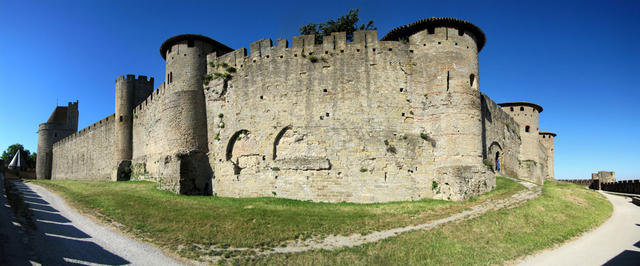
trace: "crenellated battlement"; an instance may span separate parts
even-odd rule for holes
[[[162,98],[166,93],[166,89],[165,84],[164,82],[157,87],[151,94],[138,105],[133,107],[133,113],[134,115],[142,113],[151,105],[157,104],[162,101],[161,100],[161,96]],[[134,118],[135,120],[135,115]]]
[[[363,203],[412,200],[426,198],[460,200],[489,191],[495,187],[496,168],[486,166],[501,164],[504,173],[516,175],[527,162],[520,159],[527,151],[541,160],[533,164],[529,175],[533,177],[547,171],[546,165],[553,165],[553,135],[538,131],[537,125],[520,129],[519,120],[509,109],[501,109],[487,96],[480,93],[478,54],[486,41],[481,29],[466,21],[449,18],[429,18],[396,28],[380,39],[377,30],[355,31],[350,41],[346,32],[334,32],[327,36],[301,35],[286,39],[263,38],[235,50],[204,35],[182,34],[167,39],[159,49],[165,61],[165,81],[154,89],[154,79],[143,75],[123,75],[116,78],[115,113],[67,137],[58,131],[56,143],[51,142],[56,136],[55,125],[42,124],[42,146],[53,147],[53,179],[103,179],[110,180],[147,179],[157,181],[160,188],[183,194],[212,194],[233,197],[274,196],[302,200]],[[536,117],[543,110],[527,105],[521,117]],[[523,152],[521,146],[534,137],[532,149]],[[70,110],[77,109],[77,103],[69,103]]]
[[[287,39],[277,39],[274,46],[272,39],[261,39],[250,43],[248,54],[246,48],[241,48],[222,55],[212,53],[207,55],[207,61],[217,64],[223,62],[240,70],[244,70],[250,64],[269,59],[297,59],[310,60],[311,55],[326,63],[329,58],[341,56],[352,56],[359,53],[363,57],[379,56],[389,52],[393,55],[402,58],[409,57],[422,51],[431,51],[432,48],[455,49],[477,53],[476,38],[471,31],[462,31],[460,35],[457,31],[450,33],[446,27],[439,27],[432,30],[425,29],[415,32],[406,39],[398,40],[378,40],[378,34],[376,30],[354,32],[353,41],[347,41],[345,32],[335,32],[328,36],[323,36],[323,41],[320,45],[315,43],[315,35],[294,36],[290,47]],[[207,73],[212,73],[213,69],[209,68]],[[277,61],[270,61],[269,63],[277,64]]]
[[[122,75],[117,77],[116,82],[125,81],[125,80],[132,81],[134,81],[133,80],[142,82],[149,83],[153,84],[154,80],[154,78],[152,77],[148,78],[148,77],[144,75],[140,75],[136,77],[137,76],[132,74],[128,74],[126,75]]]
[[[75,139],[83,136],[98,129],[108,125],[112,125],[115,120],[115,114],[112,114],[84,128],[54,143],[53,146],[54,147],[58,146],[71,141]]]

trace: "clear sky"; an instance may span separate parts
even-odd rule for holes
[[[159,53],[160,43],[172,36],[185,33],[203,34],[234,48],[248,48],[250,42],[263,38],[292,38],[300,25],[335,18],[353,8],[361,8],[360,17],[364,20],[373,19],[381,37],[391,29],[427,17],[454,17],[470,21],[481,28],[487,36],[487,42],[480,54],[480,89],[496,102],[527,101],[541,105],[544,109],[540,117],[540,130],[558,133],[555,144],[555,178],[590,178],[590,173],[599,170],[616,170],[618,179],[640,178],[640,48],[640,0],[623,1],[439,1],[262,1],[61,1],[0,0],[0,151],[14,143],[21,143],[34,153],[37,148],[37,125],[46,121],[56,105],[79,100],[79,128],[83,128],[114,112],[115,77],[125,74],[138,74],[155,77],[155,87],[164,81],[164,62]]]

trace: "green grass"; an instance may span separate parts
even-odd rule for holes
[[[185,196],[155,189],[155,183],[140,181],[116,182],[84,181],[33,181],[34,183],[45,186],[59,193],[79,209],[107,220],[126,225],[122,228],[139,237],[175,251],[179,246],[191,250],[196,245],[212,245],[238,247],[274,247],[287,240],[296,239],[304,239],[312,236],[347,235],[354,233],[364,233],[403,226],[423,223],[448,216],[490,199],[505,198],[525,188],[509,179],[497,178],[498,187],[492,191],[464,202],[451,202],[439,200],[424,200],[409,202],[396,202],[380,204],[318,203],[267,197],[261,198],[229,198],[205,196]],[[199,254],[180,253],[188,257],[197,257]]]
[[[344,248],[332,251],[323,250],[292,254],[277,254],[265,257],[231,261],[239,264],[348,265],[465,265],[470,264],[477,265],[500,264],[568,240],[604,222],[612,214],[612,206],[602,195],[573,184],[548,181],[544,187],[541,196],[519,207],[489,212],[473,219],[446,224],[431,230],[410,232],[378,242],[351,248]]]

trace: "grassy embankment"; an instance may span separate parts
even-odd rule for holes
[[[498,177],[498,189],[469,201],[459,203],[433,200],[379,204],[317,203],[271,198],[258,198],[240,199],[213,197],[183,196],[156,190],[153,183],[139,182],[36,181],[58,192],[82,210],[125,225],[124,229],[161,246],[175,250],[182,256],[196,258],[203,254],[195,245],[217,245],[223,247],[272,247],[290,239],[339,234],[364,233],[426,222],[448,216],[490,199],[505,198],[523,189],[520,184]],[[290,254],[279,254],[253,259],[238,259],[229,262],[267,264],[498,264],[567,240],[600,224],[611,214],[612,206],[603,196],[572,184],[547,182],[540,197],[515,208],[489,212],[473,219],[451,223],[426,231],[413,231],[375,243],[329,251],[322,250]]]
[[[436,265],[499,264],[563,242],[601,224],[612,214],[612,206],[602,195],[573,184],[554,182],[545,182],[541,196],[516,208],[493,211],[472,219],[447,224],[428,231],[415,231],[378,242],[357,247],[328,251],[321,250],[294,254],[277,254],[252,260],[236,261],[245,264],[288,264],[351,265],[355,264],[366,265],[372,264],[423,265]]]
[[[491,192],[464,202],[451,202],[439,200],[427,200],[378,204],[319,203],[273,198],[231,198],[177,195],[155,189],[154,183],[137,181],[122,182],[74,181],[33,181],[34,183],[45,186],[59,193],[78,208],[90,214],[125,225],[123,229],[140,237],[172,250],[180,250],[178,254],[191,258],[197,258],[200,254],[196,245],[216,245],[220,247],[242,247],[265,248],[281,245],[284,241],[294,239],[305,239],[312,236],[345,235],[370,232],[436,220],[464,210],[488,200],[508,197],[525,188],[515,182],[502,178],[497,178],[498,187]]]

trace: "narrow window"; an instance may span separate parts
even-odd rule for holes
[[[187,43],[188,47],[194,47],[194,40],[192,39],[188,40]]]
[[[530,132],[530,126],[527,125],[525,128],[525,132]]]
[[[57,133],[54,133],[54,138],[57,138]]]
[[[123,122],[123,116],[120,116],[119,119],[120,122]]]
[[[524,107],[520,107],[520,111],[524,111]]]
[[[435,28],[433,27],[431,27],[427,29],[429,35],[430,34],[434,34],[435,32]]]
[[[514,108],[512,107],[510,107],[510,111],[513,112],[514,110]]]
[[[475,78],[475,75],[474,74],[470,74],[470,86],[473,87]]]
[[[447,85],[446,83],[447,87],[447,92],[449,89],[450,77],[450,73],[451,72],[447,71]]]

